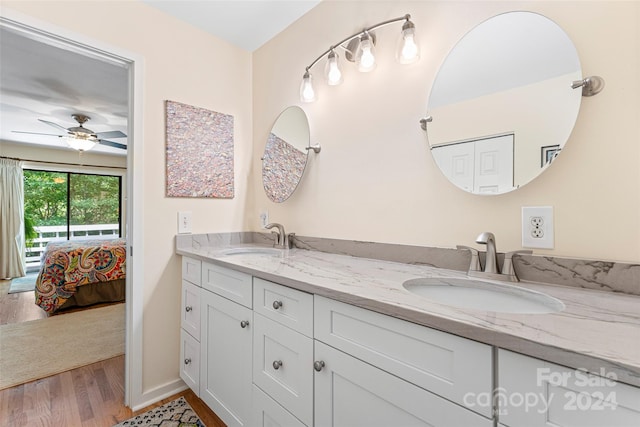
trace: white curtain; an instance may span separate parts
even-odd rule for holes
[[[14,160],[0,158],[0,279],[5,278],[21,277],[25,275],[25,267],[24,211],[24,191],[22,162]]]

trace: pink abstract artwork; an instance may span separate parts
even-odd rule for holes
[[[172,101],[166,101],[166,196],[171,197],[214,198],[234,198],[234,163],[233,116],[204,109]]]

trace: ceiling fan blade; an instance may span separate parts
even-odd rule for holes
[[[11,131],[14,133],[30,134],[37,135],[45,135],[50,136],[63,137],[63,135],[54,134],[42,133],[35,132],[21,131]]]
[[[121,149],[127,149],[127,147],[126,145],[111,141],[105,140],[100,139],[99,141],[98,139],[98,143],[103,145]]]
[[[57,128],[63,130],[66,134],[68,131],[68,129],[60,125],[53,122],[48,121],[41,119],[37,119],[40,121],[49,125]]]
[[[103,132],[96,132],[95,135],[99,138],[123,138],[127,137],[127,135],[120,131],[107,131]]]

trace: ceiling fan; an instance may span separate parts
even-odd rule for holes
[[[66,141],[69,146],[79,151],[85,151],[89,150],[98,144],[126,150],[127,145],[104,139],[102,138],[125,138],[127,135],[120,131],[116,131],[94,132],[88,128],[82,127],[84,123],[91,119],[89,116],[82,114],[71,114],[72,118],[78,122],[78,126],[66,128],[56,123],[41,119],[39,121],[66,132],[64,135],[50,134],[34,132],[18,131],[12,131],[18,133],[55,136],[60,137],[66,137]]]

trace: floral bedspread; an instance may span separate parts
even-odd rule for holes
[[[76,291],[79,286],[97,282],[102,282],[125,278],[126,246],[126,239],[114,239],[112,240],[78,240],[49,242],[42,256],[41,269],[36,281],[36,304],[49,313],[53,313],[69,299]]]

